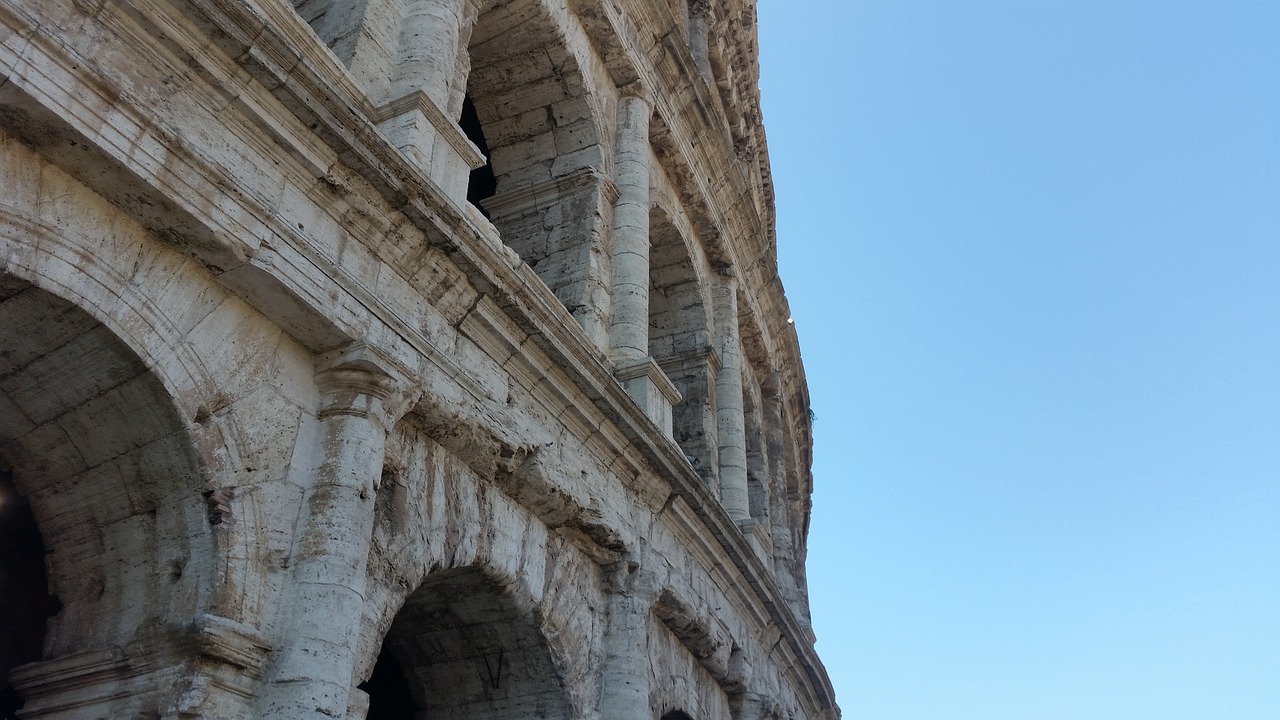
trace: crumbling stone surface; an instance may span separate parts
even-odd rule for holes
[[[188,718],[834,718],[839,714],[809,628],[803,564],[811,482],[808,398],[796,340],[776,272],[770,180],[756,86],[755,5],[747,0],[184,0],[0,0],[0,501],[41,539],[1,548],[3,568],[35,568],[19,581],[0,577],[0,601],[31,621],[21,632],[0,623],[0,716]],[[471,170],[497,184],[478,200]],[[464,105],[475,108],[479,123],[459,123]]]

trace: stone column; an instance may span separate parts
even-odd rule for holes
[[[384,402],[390,396],[390,377],[371,363],[359,359],[322,370],[315,378],[322,395],[320,451],[321,458],[306,505],[309,513],[294,550],[292,606],[283,614],[288,623],[264,698],[262,718],[347,717],[353,686],[353,669],[364,602],[367,560],[373,530],[376,487],[381,475],[388,423]]]
[[[721,504],[734,520],[740,522],[750,518],[746,453],[741,344],[738,322],[737,281],[730,270],[722,274],[713,292],[715,324],[721,367],[716,379],[716,401],[720,491]]]
[[[689,0],[689,46],[699,75],[708,82],[712,81],[709,53],[710,0]]]
[[[650,170],[649,119],[653,108],[639,87],[627,88],[619,101],[614,174],[618,195],[614,208],[611,260],[612,286],[610,332],[610,354],[616,365],[630,364],[648,357],[649,299],[649,256]]]
[[[650,267],[649,262],[650,163],[649,124],[652,106],[642,86],[634,84],[624,89],[619,102],[614,174],[618,195],[614,205],[611,245],[611,286],[609,316],[610,357],[617,377],[628,393],[667,437],[672,435],[672,406],[680,401],[680,394],[648,352]]]
[[[475,8],[464,0],[408,0],[401,13],[388,16],[395,26],[390,34],[394,47],[395,64],[390,69],[390,79],[385,87],[366,89],[376,104],[372,116],[382,134],[449,197],[464,208],[470,171],[485,164],[485,158],[458,125],[467,70],[467,50],[461,36],[467,14],[474,14]]]
[[[386,95],[395,71],[400,32],[401,13],[398,2],[391,0],[305,0],[301,2],[294,1],[294,7],[351,73],[352,78],[371,100],[378,101]]]
[[[611,720],[653,720],[650,705],[650,676],[648,640],[650,612],[656,592],[652,579],[632,562],[625,561],[614,564],[608,583],[610,592],[605,643],[606,652],[600,676],[602,691],[599,716]]]
[[[773,558],[771,563],[781,586],[783,574],[778,559],[779,555],[790,551],[790,531],[787,501],[784,422],[781,392],[781,374],[775,370],[763,387],[763,409],[765,444],[767,454],[768,482],[767,496],[769,505],[770,532]]]
[[[456,109],[450,92],[455,83],[464,6],[463,0],[411,0],[407,3],[400,29],[400,48],[399,63],[391,97],[397,97],[420,89],[440,108],[448,112],[461,109],[460,101]]]

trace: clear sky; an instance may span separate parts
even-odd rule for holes
[[[1280,720],[1280,0],[931,0],[759,0],[763,101],[777,194],[780,265],[802,344],[816,419],[815,483],[809,573],[817,643],[848,720]]]

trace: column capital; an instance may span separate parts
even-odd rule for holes
[[[409,408],[412,385],[409,380],[409,373],[383,352],[364,343],[353,343],[347,346],[320,355],[316,360],[315,382],[321,396],[319,416],[323,417],[334,415],[355,415],[377,420],[388,425]]]
[[[654,574],[632,558],[625,558],[603,567],[605,586],[608,592],[615,595],[623,595],[643,599],[646,609],[658,596],[658,583]]]
[[[647,356],[637,359],[626,359],[620,358],[615,360],[615,378],[624,383],[633,379],[643,378],[647,379],[666,402],[672,405],[679,403],[682,399],[680,392],[674,385],[654,358]]]
[[[648,338],[650,315],[650,226],[651,199],[650,192],[652,152],[649,143],[649,121],[653,109],[644,95],[625,96],[618,104],[614,175],[619,194],[614,207],[610,253],[610,270],[609,355],[626,361],[639,360],[649,355]],[[642,93],[643,85],[632,83],[626,87]]]
[[[738,278],[732,274],[720,274],[715,278],[711,288],[713,299],[718,303],[717,310],[718,315],[716,322],[732,322],[736,324],[739,310],[737,295],[739,284]],[[721,335],[726,334],[725,329],[721,328]]]
[[[620,95],[620,99],[633,99],[642,101],[651,110],[654,106],[654,97],[650,87],[642,79],[637,79],[618,87],[618,91]]]
[[[722,367],[718,350],[711,345],[707,344],[687,352],[670,355],[655,359],[662,372],[670,375],[680,370],[695,368],[709,369],[712,373],[716,372]]]
[[[271,646],[257,629],[223,617],[203,613],[184,626],[167,627],[143,640],[124,647],[82,651],[13,668],[10,679],[26,703],[22,717],[98,717],[119,716],[130,694],[142,699],[149,696],[165,709],[165,716],[208,717],[249,717],[252,709],[252,697],[266,667]]]

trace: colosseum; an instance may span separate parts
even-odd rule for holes
[[[809,624],[804,566],[812,478],[809,392],[776,265],[773,194],[759,103],[755,0],[0,0],[0,679],[0,717],[29,719],[440,718],[667,720],[835,719],[840,715]]]

